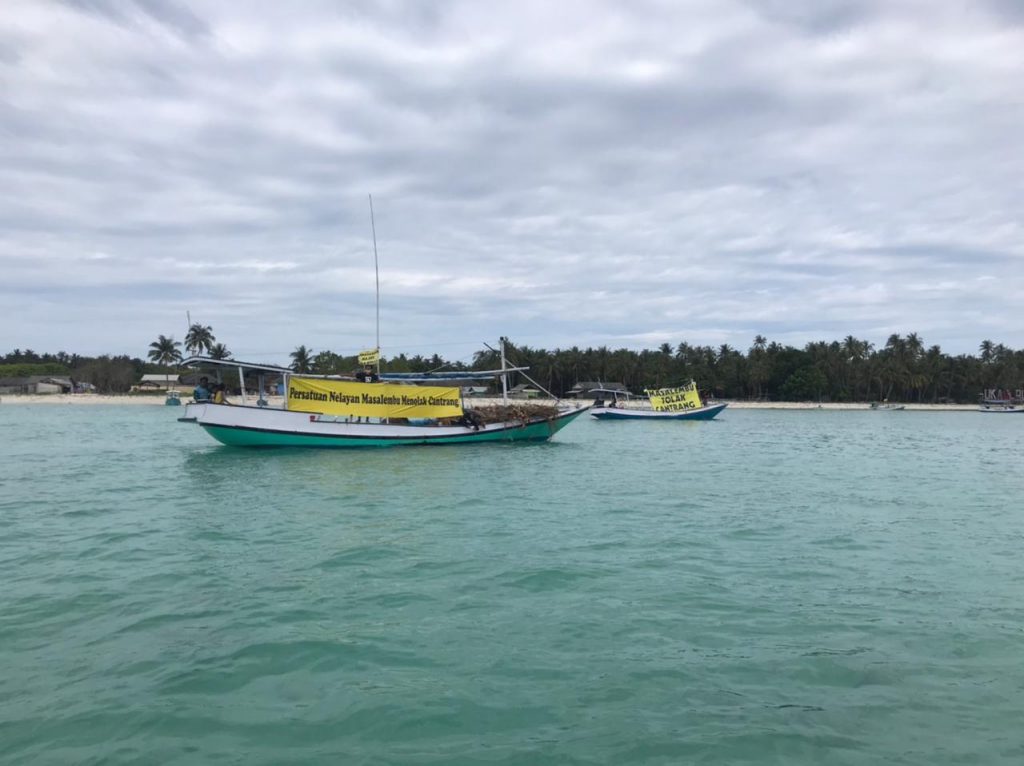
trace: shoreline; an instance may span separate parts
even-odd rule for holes
[[[41,394],[9,394],[0,396],[0,406],[62,405],[77,406],[109,405],[118,406],[165,406],[163,395]],[[730,409],[790,410],[870,411],[870,403],[794,402],[763,402],[718,400],[728,403]],[[975,404],[926,404],[906,403],[904,411],[935,412],[954,411],[977,412],[979,406]],[[495,404],[502,402],[500,397],[473,397],[465,400],[467,406]],[[282,407],[284,397],[272,396],[267,398],[270,407]],[[517,402],[552,403],[551,399],[535,399],[513,400]],[[238,396],[230,398],[233,404],[241,403]]]

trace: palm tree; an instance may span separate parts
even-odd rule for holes
[[[474,352],[472,364],[474,368],[484,369],[488,367],[493,367],[497,366],[498,353],[489,348],[487,349]]]
[[[159,335],[157,340],[150,344],[150,349],[148,353],[148,358],[157,364],[168,365],[175,363],[181,359],[181,354],[178,348],[181,344],[170,337]]]
[[[912,332],[907,336],[906,341],[907,349],[912,357],[915,359],[919,358],[924,352],[923,342],[919,335],[915,332]]]
[[[982,363],[988,363],[993,361],[995,344],[990,340],[983,340],[979,347]]]
[[[611,356],[611,352],[607,346],[603,345],[595,349],[594,356],[595,356],[594,365],[591,369],[596,373],[596,380],[600,382],[606,382],[608,379],[608,364]]]
[[[223,343],[216,343],[210,347],[208,354],[210,358],[218,360],[226,360],[231,357],[231,353]]]
[[[306,373],[310,372],[312,362],[311,357],[312,353],[312,349],[307,349],[304,345],[300,345],[290,355],[292,362],[291,369],[298,373]]]
[[[215,342],[215,338],[210,327],[196,323],[191,325],[185,338],[185,347],[190,353],[194,354],[200,351],[210,351]]]
[[[748,353],[750,383],[753,383],[755,396],[760,400],[763,395],[763,385],[768,377],[768,367],[766,350],[767,346],[767,340],[763,335],[757,334]]]

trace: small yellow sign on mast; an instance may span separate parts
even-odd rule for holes
[[[368,366],[375,365],[379,362],[380,356],[379,348],[360,352],[358,353],[358,363],[363,366]]]

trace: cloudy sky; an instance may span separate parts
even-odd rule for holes
[[[502,334],[532,346],[606,345],[642,348],[683,341],[747,348],[756,333],[790,344],[855,335],[881,344],[890,333],[915,331],[950,352],[973,352],[982,338],[1024,347],[1024,5],[1018,0],[677,0],[665,2],[484,2],[125,0],[3,0],[0,23],[0,352],[20,348],[142,355],[158,333],[183,337],[188,310],[239,357],[283,361],[297,344],[349,353],[374,345],[374,270],[367,194],[373,193],[379,251],[383,350],[465,357]]]

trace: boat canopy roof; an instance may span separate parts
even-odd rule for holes
[[[598,388],[593,388],[588,390],[588,393],[592,393],[603,394],[626,397],[631,397],[635,396],[628,391],[620,389]]]
[[[382,381],[405,382],[448,382],[488,380],[500,376],[503,372],[508,373],[528,370],[528,367],[510,367],[503,370],[430,372],[424,373],[381,373],[380,377]]]
[[[183,366],[193,367],[202,366],[217,366],[248,369],[271,372],[282,373],[293,373],[293,371],[289,368],[259,363],[251,363],[233,359],[215,359],[203,356],[193,356],[183,360],[180,364]]]
[[[381,373],[380,377],[381,381],[404,382],[449,382],[486,380],[498,377],[502,374],[528,370],[530,367],[509,367],[504,370],[432,372],[420,373]],[[336,375],[327,376],[308,373],[297,373],[290,368],[258,363],[253,363],[232,359],[215,359],[204,356],[192,356],[180,362],[182,366],[194,367],[203,366],[216,366],[247,369],[306,377],[340,377]]]

